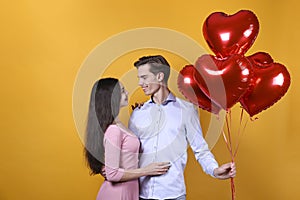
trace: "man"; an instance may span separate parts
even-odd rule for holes
[[[220,179],[226,179],[235,176],[236,171],[234,163],[228,163],[219,167],[213,155],[209,150],[207,144],[203,138],[197,110],[193,104],[176,97],[170,91],[168,87],[168,80],[170,73],[170,66],[164,57],[159,55],[143,57],[138,60],[134,64],[138,71],[139,86],[141,86],[145,94],[151,97],[149,101],[145,102],[139,109],[135,109],[130,117],[129,128],[137,135],[141,142],[141,147],[140,166],[142,167],[153,162],[169,161],[172,164],[167,173],[161,176],[149,176],[140,178],[140,199],[163,199],[186,200],[186,192],[184,178],[184,170],[187,160],[187,151],[188,143],[191,147],[197,160],[205,172],[213,177]]]

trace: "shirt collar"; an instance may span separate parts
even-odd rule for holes
[[[162,105],[166,105],[170,102],[176,102],[176,98],[174,94],[171,92],[170,92],[167,98],[162,104]],[[155,105],[154,99],[153,101],[153,96],[151,96],[150,103],[154,103]]]

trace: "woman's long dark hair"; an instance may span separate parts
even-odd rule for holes
[[[91,92],[87,123],[86,131],[85,146],[84,152],[87,164],[91,171],[90,174],[93,175],[99,174],[104,163],[104,148],[103,143],[104,133],[108,127],[108,126],[112,124],[119,113],[120,108],[121,90],[118,79],[113,78],[104,78],[97,81],[94,85]]]

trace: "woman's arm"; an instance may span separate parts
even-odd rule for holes
[[[120,181],[127,181],[131,180],[136,179],[143,176],[148,176],[152,175],[152,176],[165,174],[168,170],[170,166],[170,163],[168,162],[161,162],[159,163],[152,163],[147,166],[143,168],[134,169],[130,170],[125,170],[123,175]]]
[[[107,130],[105,134],[104,146],[105,148],[105,172],[102,171],[102,174],[106,173],[106,179],[113,182],[126,181],[136,179],[142,176],[153,175],[161,175],[166,173],[170,167],[170,163],[168,162],[152,163],[145,167],[131,170],[126,170],[120,167],[120,162],[122,142],[122,134],[119,128],[110,126]]]
[[[114,126],[109,126],[106,131],[105,134],[104,139],[105,159],[105,165],[106,179],[113,182],[119,182],[122,177],[124,173],[124,169],[120,168],[120,163],[122,140],[122,136],[121,132],[119,128]]]

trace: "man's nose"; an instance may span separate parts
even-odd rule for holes
[[[143,81],[140,79],[139,78],[138,85],[141,86],[143,85]]]

